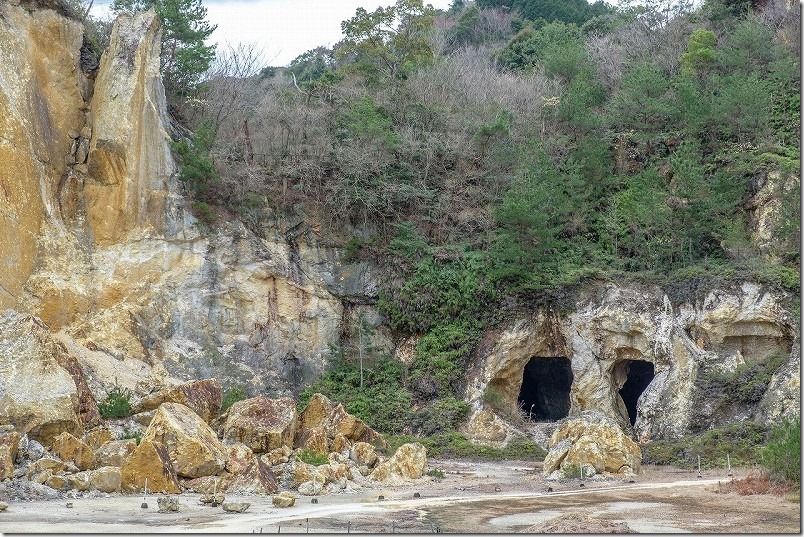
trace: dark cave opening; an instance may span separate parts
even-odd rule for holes
[[[519,406],[532,421],[556,421],[567,416],[570,410],[570,389],[573,379],[570,360],[565,357],[532,357],[524,369],[521,389],[518,399]]]
[[[654,378],[655,374],[654,364],[643,360],[628,360],[625,364],[627,371],[627,378],[619,393],[627,409],[629,419],[632,426],[635,424],[637,415],[637,403],[640,396]]]

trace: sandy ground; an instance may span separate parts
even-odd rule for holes
[[[310,497],[300,496],[294,507],[283,509],[273,507],[270,497],[252,496],[227,497],[227,501],[246,501],[252,504],[245,513],[235,514],[199,504],[197,494],[181,494],[179,512],[158,514],[156,496],[147,497],[148,509],[141,508],[142,496],[111,495],[107,498],[82,498],[10,503],[8,510],[0,514],[0,533],[229,533],[344,533],[349,532],[398,533],[496,533],[537,532],[545,528],[592,531],[601,524],[625,523],[631,531],[642,533],[801,533],[800,504],[775,495],[741,496],[717,491],[730,480],[725,471],[705,471],[700,479],[695,472],[664,467],[646,467],[633,484],[624,479],[587,479],[581,488],[579,480],[546,481],[530,462],[476,462],[456,460],[429,460],[431,466],[446,472],[444,479],[423,478],[401,487],[366,486],[358,493],[319,496],[315,505]],[[736,479],[747,474],[748,469],[734,469]]]

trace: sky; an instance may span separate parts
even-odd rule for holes
[[[372,11],[378,7],[392,5],[396,0],[204,0],[203,4],[208,10],[207,21],[218,26],[208,42],[218,43],[220,48],[241,43],[254,45],[262,51],[268,65],[280,66],[285,65],[304,52],[319,46],[332,46],[341,39],[341,22],[354,16],[357,6]],[[109,13],[108,7],[113,0],[95,0],[92,11],[93,16],[106,17]],[[447,9],[453,0],[425,0],[436,8]]]

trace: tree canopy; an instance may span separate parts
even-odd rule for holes
[[[166,87],[170,91],[180,95],[192,90],[199,81],[202,74],[206,72],[215,56],[215,45],[206,45],[205,41],[217,28],[206,21],[207,11],[200,0],[114,0],[111,7],[113,12],[136,12],[154,8],[163,23],[163,38],[161,59],[162,71]]]

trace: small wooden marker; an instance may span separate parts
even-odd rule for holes
[[[584,478],[584,468],[582,464],[580,467],[580,472],[581,474],[579,487],[585,487]]]
[[[733,473],[731,469],[730,462],[730,458],[728,452],[727,454],[727,465],[728,471],[727,476],[733,476]]]

